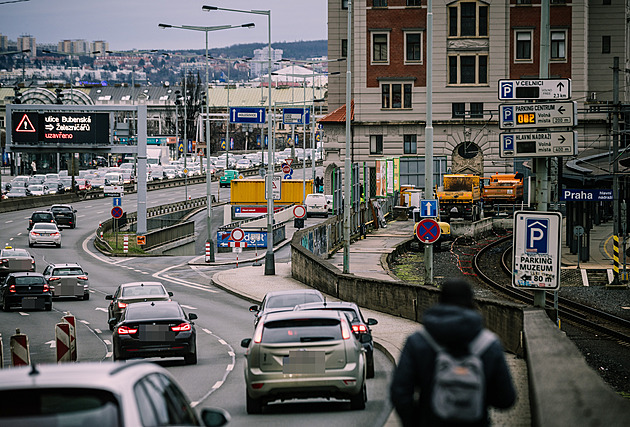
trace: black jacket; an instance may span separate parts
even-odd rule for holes
[[[440,426],[453,425],[441,423],[433,413],[430,407],[430,389],[434,371],[434,364],[436,353],[420,333],[416,332],[408,337],[394,373],[390,389],[391,400],[405,427],[412,426]],[[439,304],[426,311],[423,320],[424,327],[438,343],[445,347],[454,355],[467,353],[469,344],[483,328],[481,315],[477,311],[452,305]],[[508,408],[513,405],[516,396],[510,373],[505,360],[501,343],[497,340],[481,355],[486,381],[486,413],[480,422],[471,425],[478,426],[489,426],[487,407]]]

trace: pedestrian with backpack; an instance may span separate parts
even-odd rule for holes
[[[461,279],[450,279],[442,285],[438,304],[428,309],[423,316],[423,324],[419,330],[408,337],[394,373],[390,389],[391,400],[404,426],[489,426],[488,406],[499,408],[510,408],[517,398],[501,344],[496,335],[484,328],[481,314],[475,310],[471,285]]]

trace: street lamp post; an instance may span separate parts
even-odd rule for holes
[[[208,32],[241,27],[250,28],[254,27],[254,23],[249,23],[241,25],[205,26],[177,26],[166,24],[157,24],[161,28],[173,28],[196,31],[201,31],[205,33],[205,64],[206,86],[206,156],[207,212],[206,224],[207,226],[207,242],[210,249],[208,255],[205,260],[207,262],[215,262],[214,249],[214,241],[212,231],[212,208],[210,155],[209,100],[208,55]],[[186,156],[183,158],[186,160]]]
[[[208,11],[216,10],[261,15],[266,15],[268,22],[268,112],[267,116],[269,141],[268,146],[268,169],[267,178],[267,214],[268,218],[267,231],[267,251],[265,257],[265,275],[275,275],[275,259],[273,249],[273,224],[274,206],[272,186],[274,170],[274,164],[272,160],[272,156],[271,119],[271,111],[272,107],[271,92],[271,10],[245,10],[225,8],[204,5],[201,10]]]

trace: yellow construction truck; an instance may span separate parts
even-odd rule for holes
[[[439,205],[440,217],[442,221],[450,222],[454,218],[460,218],[471,221],[476,221],[480,219],[482,214],[480,179],[479,175],[469,174],[447,174],[443,176],[443,187],[436,189],[436,196],[439,201]]]

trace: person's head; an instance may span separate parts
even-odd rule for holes
[[[462,279],[449,279],[442,284],[439,298],[439,302],[443,304],[453,305],[474,309],[473,291],[469,283]]]

